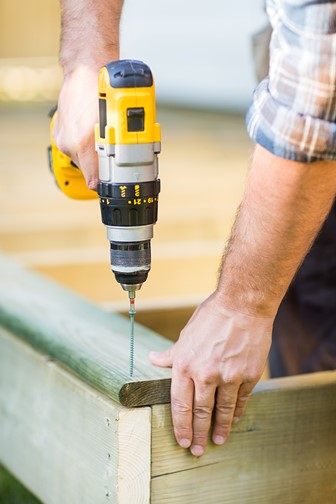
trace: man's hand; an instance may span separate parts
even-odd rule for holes
[[[151,354],[151,362],[156,365],[172,367],[172,384],[171,395],[173,420],[176,438],[181,446],[189,448],[194,455],[201,456],[205,447],[213,410],[214,414],[213,442],[221,445],[228,436],[233,420],[241,418],[248,399],[264,368],[270,345],[272,325],[279,305],[297,269],[328,213],[336,195],[336,163],[328,161],[305,164],[282,159],[257,146],[249,175],[246,192],[238,213],[224,257],[217,289],[213,295],[201,304],[181,334],[177,343],[168,351],[158,355]]]
[[[81,65],[65,76],[59,99],[56,120],[53,134],[56,144],[60,151],[69,156],[76,165],[80,167],[85,177],[87,185],[90,189],[95,190],[98,182],[98,159],[95,152],[94,127],[98,120],[98,68]]]
[[[189,448],[194,456],[201,456],[205,450],[213,412],[214,420],[212,439],[215,444],[221,445],[226,441],[233,422],[237,422],[242,415],[252,391],[261,376],[265,366],[270,346],[273,318],[250,316],[224,307],[215,293],[199,306],[182,332],[177,343],[165,352],[160,354],[150,353],[150,360],[156,366],[173,367],[172,374],[171,403],[175,437],[182,448]]]

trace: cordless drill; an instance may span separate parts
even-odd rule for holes
[[[136,292],[146,280],[151,266],[151,240],[153,236],[153,227],[157,220],[160,183],[158,176],[158,155],[161,146],[160,137],[160,126],[156,121],[155,91],[152,73],[149,67],[141,61],[131,60],[120,60],[108,63],[99,71],[98,82],[99,122],[95,128],[95,144],[99,162],[99,180],[97,191],[100,201],[102,222],[106,227],[108,239],[110,243],[110,265],[117,281],[128,294],[130,302],[131,338],[130,374],[133,375],[134,315],[135,313],[134,302]],[[89,199],[96,197],[96,193],[86,188],[83,175],[70,159],[59,151],[52,138],[49,157],[50,166],[58,185],[69,197],[77,199]]]
[[[158,166],[157,155],[160,151],[160,126],[155,121],[155,97],[152,73],[148,66],[139,61],[122,60],[109,63],[100,70],[98,81],[99,105],[99,122],[95,129],[96,149],[99,161],[99,182],[97,190],[100,197],[102,221],[106,227],[110,247],[111,268],[123,289],[129,292],[130,298],[134,297],[136,292],[146,280],[151,264],[150,240],[153,236],[153,227],[157,220],[160,183],[158,176]]]

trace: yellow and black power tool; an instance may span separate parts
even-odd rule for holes
[[[101,69],[98,79],[99,105],[99,122],[95,129],[96,149],[99,161],[99,183],[97,188],[100,199],[102,220],[107,229],[107,237],[110,242],[111,254],[111,268],[117,280],[124,289],[134,294],[146,280],[151,264],[150,241],[153,236],[153,227],[157,220],[160,185],[157,155],[160,151],[160,126],[156,121],[155,95],[152,73],[148,66],[141,62],[130,60],[123,60],[109,63]]]
[[[156,121],[155,89],[152,73],[149,67],[141,61],[133,60],[121,60],[108,63],[99,71],[98,82],[99,122],[95,128],[95,141],[99,164],[99,182],[96,193],[87,188],[82,173],[70,159],[58,150],[53,140],[49,149],[50,166],[59,187],[69,197],[77,199],[91,199],[99,195],[102,221],[106,227],[108,239],[110,243],[110,263],[116,279],[128,293],[130,304],[130,313],[134,320],[134,301],[136,292],[146,280],[151,266],[151,250],[150,243],[153,236],[153,227],[157,220],[160,185],[157,155],[161,149],[160,126]]]

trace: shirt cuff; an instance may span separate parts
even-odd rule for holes
[[[247,129],[251,139],[275,155],[291,160],[308,163],[320,160],[336,160],[336,123],[302,114],[276,101],[269,92],[269,79],[265,78],[256,89],[253,102],[247,113],[246,120]]]

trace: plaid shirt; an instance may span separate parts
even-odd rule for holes
[[[246,122],[249,134],[253,140],[277,156],[301,162],[310,162],[323,159],[336,159],[336,1],[316,0],[267,0],[267,10],[273,30],[270,48],[270,68],[269,75],[256,89],[253,102],[247,114]]]

